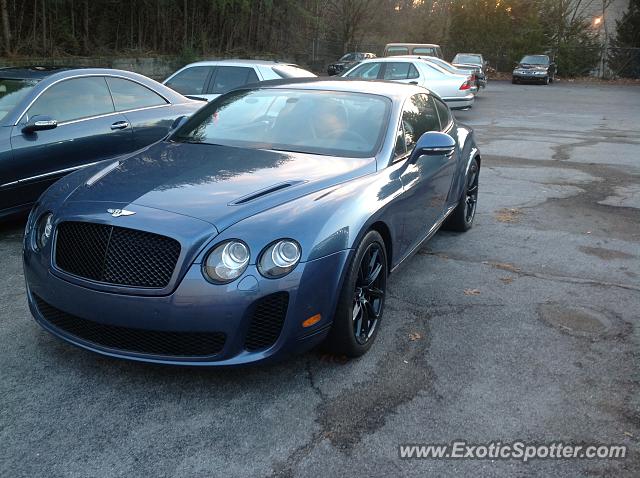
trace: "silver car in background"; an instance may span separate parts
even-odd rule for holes
[[[405,56],[409,58],[414,58],[421,59],[437,66],[453,74],[457,74],[472,77],[472,85],[471,90],[474,94],[478,94],[480,89],[477,85],[474,69],[469,69],[459,68],[444,60],[440,58],[429,56],[422,56],[410,55],[412,56]]]
[[[487,70],[487,63],[481,54],[473,53],[458,53],[453,59],[451,63],[456,67],[468,69],[472,69],[476,77],[477,84],[479,88],[483,88],[487,86],[488,81]]]
[[[475,95],[472,90],[473,86],[471,76],[462,74],[452,73],[420,57],[406,57],[400,56],[365,60],[341,76],[346,78],[370,80],[385,80],[413,84],[422,86],[437,94],[452,109],[467,109],[473,106],[475,99]]]
[[[315,77],[316,75],[294,64],[274,61],[229,59],[231,60],[220,60],[204,61],[188,64],[167,78],[163,84],[190,98],[201,99],[209,101],[233,89],[244,85],[261,81],[289,78],[306,77]]]

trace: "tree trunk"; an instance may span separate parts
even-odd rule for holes
[[[11,40],[12,40],[10,27],[9,16],[8,8],[6,0],[0,0],[0,13],[2,17],[3,33],[4,40],[5,46],[5,52],[8,57],[11,53]]]
[[[85,0],[84,7],[84,20],[83,18],[84,23],[83,25],[84,29],[83,42],[83,47],[86,55],[89,53],[89,0]]]

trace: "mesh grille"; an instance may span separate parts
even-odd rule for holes
[[[245,341],[245,348],[250,351],[267,348],[274,344],[279,336],[282,329],[288,306],[289,297],[287,292],[278,292],[267,296],[261,299],[256,302],[253,314]]]
[[[47,322],[67,333],[82,340],[104,347],[124,351],[144,354],[183,357],[198,357],[211,356],[217,354],[223,349],[225,341],[225,334],[218,332],[176,332],[158,331],[130,328],[103,324],[80,318],[57,309],[34,294],[34,299],[40,313]]]
[[[96,281],[119,285],[155,288],[162,288],[167,286],[175,268],[180,252],[180,243],[172,238],[147,232],[115,226],[84,222],[64,222],[58,225],[55,258],[57,267],[71,274]]]

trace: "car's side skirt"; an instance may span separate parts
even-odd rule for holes
[[[404,261],[410,257],[426,242],[438,231],[444,222],[457,206],[457,203],[448,208],[444,215],[433,225],[424,238],[417,243],[396,265],[391,268],[390,273],[394,272],[402,265]]]

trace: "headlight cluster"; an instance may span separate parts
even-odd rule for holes
[[[241,276],[247,268],[250,258],[250,252],[248,247],[244,242],[237,240],[230,240],[219,244],[208,253],[203,264],[203,273],[207,279],[214,283],[223,284],[231,282]],[[268,278],[277,278],[282,277],[291,272],[297,265],[301,257],[301,247],[296,241],[289,239],[281,239],[270,244],[259,254],[257,264],[260,274]]]
[[[36,224],[35,231],[35,235],[34,242],[36,250],[41,250],[45,247],[49,240],[51,236],[53,227],[53,214],[49,212],[40,216]]]
[[[297,242],[289,239],[284,239],[271,244],[261,253],[258,263],[258,269],[263,276],[270,278],[276,278],[281,277],[289,273],[297,264],[300,259],[301,253],[300,247]]]
[[[231,240],[218,245],[209,253],[205,260],[204,267],[205,276],[217,283],[227,283],[233,281],[245,271],[250,259],[249,248],[242,242],[235,240]]]

